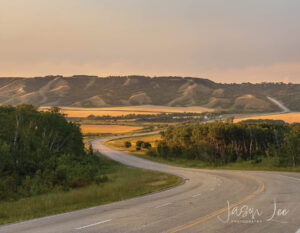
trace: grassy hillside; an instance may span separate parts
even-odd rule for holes
[[[91,76],[75,76],[71,77],[53,76],[36,78],[0,78],[0,104],[11,104],[28,103],[43,106],[49,106],[56,105],[60,106],[89,107],[129,106],[140,105],[185,106],[200,106],[208,108],[238,112],[264,112],[281,111],[278,107],[267,98],[268,95],[280,101],[293,111],[300,111],[300,84],[267,83],[257,84],[225,84],[215,83],[207,79],[183,77],[156,77],[152,78],[143,76],[112,77],[102,78]]]

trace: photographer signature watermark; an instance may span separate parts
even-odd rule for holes
[[[276,200],[274,200],[272,213],[268,215],[264,214],[262,210],[256,208],[250,207],[247,205],[238,206],[231,208],[230,209],[230,204],[228,200],[227,203],[227,216],[223,218],[220,215],[216,217],[223,223],[255,223],[270,222],[289,223],[287,222],[282,220],[282,218],[288,215],[289,211],[288,209],[278,207]]]

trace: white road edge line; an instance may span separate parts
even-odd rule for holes
[[[286,178],[288,178],[293,179],[299,181],[300,181],[300,179],[298,178],[293,177],[284,175],[279,175]],[[300,231],[298,232],[300,233]],[[297,231],[296,233],[298,233]],[[299,230],[300,230],[300,229],[299,228]]]
[[[299,228],[296,233],[300,233],[300,228]]]
[[[172,203],[167,203],[160,205],[155,207],[155,208],[159,208],[164,207],[171,204]]]
[[[92,224],[80,227],[74,229],[79,230],[90,227],[101,224],[112,221],[112,219],[107,219],[109,220],[106,220]]]
[[[201,195],[201,193],[197,194],[196,194],[192,196],[193,198],[197,197]]]

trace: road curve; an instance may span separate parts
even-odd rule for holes
[[[146,160],[104,146],[102,142],[111,138],[92,141],[93,148],[108,157],[127,165],[147,169],[156,170],[181,176],[184,182],[176,187],[163,191],[109,204],[52,216],[40,218],[22,222],[0,226],[0,232],[7,233],[101,233],[173,232],[182,232],[186,233],[193,232],[217,233],[224,232],[228,233],[235,232],[294,233],[300,230],[300,173],[294,173],[233,171],[182,168],[166,165]],[[228,206],[232,209],[228,213]]]
[[[269,96],[267,96],[267,97],[270,101],[276,105],[281,109],[282,109],[282,113],[286,113],[290,112],[290,109],[289,109],[280,102],[277,100]]]

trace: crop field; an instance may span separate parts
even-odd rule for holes
[[[117,116],[132,114],[155,114],[166,113],[171,112],[169,113],[182,112],[194,112],[196,113],[209,112],[213,111],[213,109],[201,107],[171,107],[165,106],[145,105],[141,105],[139,106],[117,107],[90,108],[65,107],[61,107],[62,113],[66,114],[68,118],[69,117],[88,117],[89,115],[102,116],[104,115]],[[40,110],[48,110],[50,107],[40,107]]]
[[[156,135],[150,135],[134,137],[125,138],[117,139],[106,141],[103,143],[106,145],[113,148],[124,152],[127,153],[139,156],[143,158],[146,158],[151,160],[151,157],[146,155],[146,152],[149,150],[147,149],[141,148],[141,150],[137,151],[136,148],[136,142],[140,140],[142,141],[151,143],[152,148],[158,147],[157,146],[157,141],[161,140],[161,136],[158,134],[154,134]],[[131,147],[127,148],[126,148],[124,144],[127,140],[128,141],[131,143]]]
[[[105,143],[110,146],[115,148],[120,149],[128,150],[129,149],[124,147],[124,143],[127,141],[131,142],[132,146],[132,148],[128,148],[135,151],[135,145],[137,141],[143,141],[151,143],[152,147],[156,147],[156,141],[161,140],[161,136],[157,134],[155,135],[147,136],[139,137],[141,136],[137,137],[123,138],[122,139],[112,140]]]
[[[143,129],[143,127],[136,126],[118,125],[82,125],[80,126],[83,134],[92,134],[111,133],[124,133],[131,132],[137,130]]]
[[[254,116],[242,118],[236,119],[235,118],[234,122],[239,122],[244,120],[253,119],[265,119],[278,120],[282,120],[288,123],[300,123],[300,112],[296,112],[292,113],[276,114],[265,115],[259,116]]]

